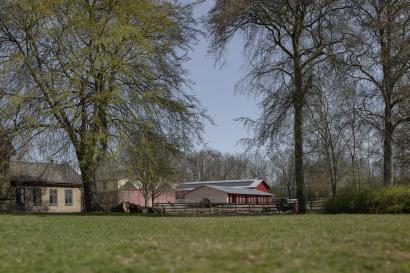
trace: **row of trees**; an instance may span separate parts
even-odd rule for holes
[[[115,156],[139,180],[161,185],[163,178],[178,174],[185,180],[234,179],[270,175],[287,189],[289,195],[296,193],[303,213],[307,194],[306,185],[318,185],[319,191],[328,188],[335,195],[339,185],[347,183],[362,187],[366,176],[369,183],[382,174],[384,185],[393,185],[396,177],[404,177],[409,166],[410,74],[410,2],[406,0],[278,0],[217,0],[205,20],[211,40],[210,50],[219,60],[231,39],[238,34],[244,38],[244,48],[249,60],[249,71],[237,87],[260,97],[261,117],[255,120],[241,119],[255,134],[244,142],[267,151],[266,160],[257,155],[237,156],[221,155],[214,151],[188,153],[202,132],[202,122],[208,118],[197,99],[188,92],[189,84],[183,65],[190,47],[200,32],[192,15],[192,5],[182,5],[177,2],[152,0],[137,1],[131,0],[52,0],[5,0],[0,2],[0,112],[1,134],[13,142],[18,157],[29,153],[59,160],[72,160],[79,168],[84,182],[85,204],[87,211],[97,207],[95,196],[95,174],[102,162]],[[329,181],[330,187],[314,181]]]
[[[272,175],[272,167],[269,161],[266,157],[259,153],[229,154],[223,154],[218,151],[210,149],[204,149],[202,150],[190,153],[174,163],[177,175],[175,176],[174,181],[207,181],[224,180],[247,179],[265,179],[269,182],[273,182]]]
[[[249,58],[249,73],[243,78],[244,87],[250,92],[255,93],[261,97],[262,116],[257,120],[243,119],[244,123],[257,133],[249,141],[260,146],[268,144],[271,148],[278,146],[278,136],[293,125],[294,176],[297,194],[303,212],[305,207],[305,189],[304,158],[310,144],[323,152],[332,182],[332,191],[336,193],[338,177],[338,161],[341,155],[341,147],[347,147],[351,156],[353,170],[356,163],[358,138],[370,134],[371,139],[381,137],[383,153],[383,181],[385,185],[393,185],[393,150],[396,133],[404,129],[410,118],[409,102],[410,42],[410,2],[406,0],[342,0],[338,1],[316,0],[299,1],[239,0],[217,0],[206,19],[212,40],[212,51],[221,53],[235,34],[243,35],[245,51]],[[359,127],[362,122],[372,126],[370,131]],[[308,129],[315,135],[314,141],[308,139]]]
[[[353,188],[359,190],[372,188],[383,184],[382,179],[383,168],[382,151],[379,146],[380,138],[367,135],[360,130],[355,137],[351,136],[352,130],[348,128],[342,132],[330,130],[338,133],[338,139],[331,141],[336,143],[334,148],[329,148],[325,141],[322,142],[321,129],[311,124],[312,120],[308,116],[306,130],[306,147],[304,167],[306,192],[305,192],[306,199],[325,198],[335,194],[335,190],[339,188]],[[169,187],[169,182],[223,180],[236,179],[263,179],[271,185],[275,194],[279,196],[294,198],[298,195],[295,182],[294,155],[291,139],[285,139],[281,146],[273,152],[248,152],[240,154],[225,154],[209,148],[179,156],[178,160],[167,161],[173,171],[171,176],[167,176],[163,181],[168,182],[162,186]],[[397,159],[395,166],[395,178],[396,184],[410,184],[410,171],[408,162],[410,158],[408,154]],[[353,129],[367,130],[371,129],[364,124]],[[335,150],[331,157],[331,149]],[[328,118],[333,120],[333,114]],[[407,163],[400,160],[406,159]]]

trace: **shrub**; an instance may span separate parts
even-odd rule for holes
[[[330,213],[410,213],[410,186],[401,186],[399,187],[389,187],[377,188],[370,190],[360,190],[346,189],[341,191],[335,196],[329,198],[325,204],[325,212]]]

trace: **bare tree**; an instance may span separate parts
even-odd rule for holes
[[[410,68],[410,2],[406,0],[391,1],[387,0],[355,0],[349,1],[351,8],[347,9],[346,15],[349,19],[350,28],[346,30],[348,39],[345,44],[348,52],[345,59],[348,65],[355,70],[350,75],[361,81],[363,89],[367,91],[367,98],[362,105],[363,117],[383,134],[383,176],[385,185],[393,185],[393,138],[395,129],[401,124],[410,121],[410,117],[400,111],[401,106],[408,98],[402,94],[409,82],[406,76]]]
[[[122,147],[122,158],[121,163],[122,167],[128,175],[131,180],[138,184],[141,193],[145,201],[146,208],[150,199],[153,205],[155,199],[162,193],[170,188],[169,182],[174,172],[174,168],[171,164],[172,160],[170,160],[178,154],[178,147],[170,142],[164,137],[152,130],[146,131],[140,130],[136,132],[131,132]]]
[[[275,184],[281,187],[284,196],[286,196],[289,198],[294,198],[295,194],[294,170],[294,160],[292,160],[293,151],[289,149],[283,150],[278,150],[273,154],[271,159],[276,179]]]
[[[218,151],[207,148],[206,149],[191,153],[183,157],[179,162],[179,164],[173,164],[178,166],[175,179],[179,182],[184,181],[199,181],[222,180],[257,179],[263,179],[270,183],[273,182],[271,170],[271,164],[269,158],[263,154],[257,152],[253,153],[231,154],[228,153],[224,154]]]
[[[343,125],[343,115],[340,98],[337,94],[332,93],[338,83],[332,86],[322,80],[318,82],[317,86],[308,106],[310,116],[308,122],[310,125],[308,128],[309,133],[314,136],[314,147],[324,155],[326,161],[327,169],[329,174],[331,187],[334,196],[336,193],[339,180],[339,161],[345,150],[345,145],[343,141],[344,126]],[[334,80],[334,78],[327,75],[330,81]]]
[[[209,14],[208,20],[209,30],[212,36],[212,50],[217,51],[225,48],[227,44],[236,33],[241,33],[246,37],[245,49],[250,56],[250,72],[246,78],[251,89],[263,97],[262,105],[263,115],[258,121],[245,120],[245,124],[251,126],[256,133],[256,140],[260,145],[270,141],[285,122],[289,113],[293,113],[295,175],[297,194],[300,206],[300,212],[305,212],[305,184],[303,170],[303,128],[304,120],[303,116],[306,97],[312,86],[314,66],[325,60],[329,49],[339,40],[332,32],[334,26],[332,22],[337,11],[341,8],[338,1],[302,1],[298,0],[286,1],[257,0],[253,1],[245,0],[218,0]]]

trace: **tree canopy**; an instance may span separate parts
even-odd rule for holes
[[[59,0],[41,0],[37,1],[17,0],[7,0],[0,3],[0,48],[1,118],[7,127],[12,127],[20,138],[25,133],[31,141],[48,139],[48,150],[56,154],[64,152],[73,154],[77,161],[84,181],[86,206],[87,210],[93,209],[93,193],[95,189],[93,178],[98,165],[110,151],[115,149],[122,132],[130,127],[137,128],[142,126],[155,128],[172,142],[190,142],[202,129],[201,120],[206,114],[195,97],[183,91],[188,83],[182,63],[188,59],[186,54],[197,33],[192,15],[192,6],[167,1],[147,0],[140,1],[128,0],[95,0],[91,1]],[[53,139],[56,145],[49,145]]]

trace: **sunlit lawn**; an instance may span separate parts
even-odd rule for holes
[[[76,215],[0,215],[0,273],[41,272],[68,272],[72,273],[89,272],[232,272],[410,272],[410,215],[298,215],[230,217],[152,217],[107,215],[103,216]]]

